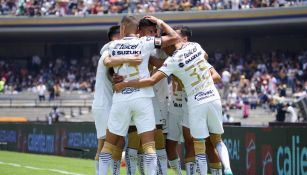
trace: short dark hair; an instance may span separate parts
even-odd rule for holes
[[[113,36],[119,33],[120,33],[120,26],[116,25],[117,26],[111,26],[109,29],[108,33],[107,33],[109,41],[111,41]]]
[[[139,22],[138,26],[140,30],[141,29],[144,27],[156,27],[156,24],[149,20],[145,18],[142,18]]]
[[[180,35],[183,37],[187,37],[187,38],[189,42],[192,36],[192,30],[187,26],[180,25],[178,26],[174,26],[173,28],[174,30],[178,30],[180,31]]]

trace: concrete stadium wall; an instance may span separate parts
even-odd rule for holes
[[[249,127],[225,126],[225,132],[223,139],[229,150],[231,165],[235,174],[261,175],[286,174],[307,174],[307,147],[306,126],[272,127],[263,128]],[[82,157],[93,158],[95,153],[96,143],[97,145],[95,128],[93,123],[60,123],[53,125],[27,123],[29,124],[0,124],[0,150],[5,150],[44,154],[52,154],[64,156]],[[79,148],[89,149],[90,151],[83,155],[79,152],[64,149],[64,147]]]

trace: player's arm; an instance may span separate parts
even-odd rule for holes
[[[221,81],[221,77],[218,72],[213,68],[215,67],[211,67],[210,69],[210,73],[212,78],[214,82],[215,83],[219,83]]]
[[[131,64],[133,65],[137,65],[141,64],[142,60],[140,55],[134,55],[136,56],[124,57],[108,56],[106,56],[104,60],[104,64],[108,67],[114,67],[119,66],[125,63]]]
[[[149,60],[149,64],[156,67],[156,68],[160,68],[163,64],[165,60],[157,58],[158,57],[151,56]]]
[[[166,76],[167,75],[160,71],[156,71],[151,77],[139,80],[124,81],[116,84],[114,85],[114,89],[117,93],[118,92],[127,87],[142,88],[152,86],[158,82],[162,79],[166,77]]]
[[[204,56],[205,60],[209,60],[207,59],[209,58],[207,53],[205,51]]]
[[[147,16],[144,18],[146,18],[154,23],[158,25],[158,27],[162,29],[167,35],[166,36],[162,36],[160,41],[156,39],[158,39],[157,37],[155,40],[155,44],[159,45],[160,44],[162,48],[172,45],[173,45],[180,41],[181,38],[180,37],[171,27],[162,20],[157,18],[153,16]],[[161,43],[156,43],[159,42]]]

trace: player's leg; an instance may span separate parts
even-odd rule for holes
[[[157,171],[159,175],[166,175],[167,173],[167,156],[165,146],[165,141],[162,129],[162,113],[160,108],[161,108],[157,97],[153,97],[152,100],[154,111],[155,120],[156,128],[157,128],[155,131],[155,143],[157,155]]]
[[[93,116],[94,118],[96,130],[97,136],[98,145],[97,146],[97,151],[95,156],[96,170],[96,174],[100,173],[99,172],[99,155],[102,149],[104,141],[104,139],[106,136],[107,123],[109,115],[104,112],[108,109],[93,108],[92,111]]]
[[[209,132],[207,123],[207,119],[208,115],[207,114],[208,106],[204,104],[196,106],[192,107],[194,108],[189,108],[189,117],[188,117],[191,136],[193,137],[194,148],[196,161],[198,166],[199,166],[199,171],[201,175],[205,174],[206,175],[208,170],[207,166],[206,153],[205,138],[209,137]]]
[[[110,114],[108,121],[108,128],[106,136],[106,139],[99,157],[99,175],[105,175],[107,174],[109,165],[111,165],[112,159],[112,154],[118,151],[118,147],[116,146],[118,143],[121,137],[125,136],[127,133],[129,125],[129,123],[131,119],[130,111],[129,102],[118,102],[120,103],[113,104],[111,109]],[[122,107],[125,106],[124,108]]]
[[[99,175],[107,175],[108,173],[108,168],[111,166],[112,162],[112,153],[117,149],[116,145],[120,137],[120,136],[117,135],[110,132],[107,132],[106,137],[106,139],[100,154],[99,157]]]
[[[137,132],[136,127],[135,125],[129,127],[128,136],[128,145],[127,145],[125,157],[127,170],[127,175],[134,175],[136,171],[138,160],[138,149],[140,145],[140,138]]]
[[[209,138],[206,138],[206,152],[209,162],[209,167],[212,175],[222,175],[222,165],[217,152],[216,151],[210,140],[210,136]]]
[[[120,137],[116,145],[116,147],[113,151],[112,153],[112,157],[113,161],[112,164],[113,175],[119,175],[120,173],[120,168],[122,155],[124,144],[125,144],[124,137]]]
[[[186,152],[185,157],[185,164],[187,175],[192,175],[196,174],[197,165],[196,164],[195,156],[194,141],[191,135],[190,130],[188,127],[184,126],[182,126],[184,140],[184,144]]]
[[[181,173],[181,165],[177,150],[178,142],[183,142],[182,129],[181,123],[182,117],[179,116],[183,114],[181,114],[169,113],[169,115],[167,119],[168,124],[168,131],[166,143],[167,153],[168,158],[170,167],[172,169],[175,171],[175,174],[180,175]]]
[[[157,155],[158,164],[158,168],[157,170],[159,175],[166,175],[167,173],[167,155],[165,147],[165,141],[162,129],[162,125],[157,125],[157,129],[155,131],[155,143]]]
[[[99,173],[99,155],[102,149],[104,141],[104,139],[100,138],[98,139],[97,140],[98,144],[97,147],[97,151],[95,156],[96,170],[96,175],[100,174]]]
[[[176,175],[180,175],[182,174],[181,171],[181,165],[179,157],[177,151],[178,142],[176,141],[171,140],[167,139],[166,142],[166,147],[167,155],[169,163],[170,168],[174,170]]]
[[[145,170],[145,174],[152,175],[156,175],[157,173],[157,156],[155,147],[154,136],[154,131],[146,131],[148,132],[141,133],[141,141],[144,152],[144,158]]]
[[[222,140],[221,135],[224,132],[222,124],[222,109],[221,102],[220,100],[216,100],[214,101],[209,103],[208,106],[208,115],[211,117],[208,117],[208,128],[210,133],[210,140],[213,145],[216,149],[218,153],[220,159],[224,167],[224,174],[228,175],[232,174],[231,168],[230,165],[228,149]]]
[[[141,175],[145,175],[144,164],[144,151],[142,147],[141,143],[139,144],[138,153],[138,164],[137,162],[139,170],[139,171]]]
[[[151,98],[140,98],[134,100],[133,103],[134,111],[133,109],[134,115],[134,119],[137,130],[140,135],[141,139],[141,143],[144,151],[144,156],[145,174],[150,175],[156,175],[157,173],[157,157],[155,144],[154,140],[155,132],[155,120],[153,107]]]

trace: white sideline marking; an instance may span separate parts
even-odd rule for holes
[[[37,167],[29,166],[25,166],[18,164],[12,163],[8,163],[0,161],[0,164],[12,166],[17,167],[25,168],[35,170],[43,170],[55,172],[63,174],[74,175],[84,175],[82,174],[76,173],[62,170],[54,169],[41,168]]]
[[[36,170],[42,170],[44,169],[36,167],[28,166],[24,166],[24,168],[26,168]]]

